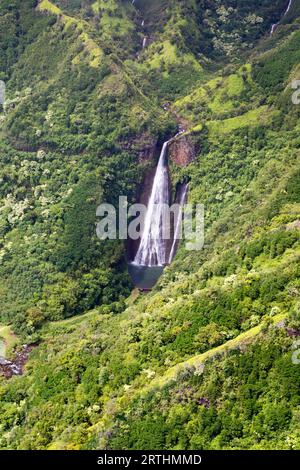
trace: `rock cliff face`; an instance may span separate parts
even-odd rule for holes
[[[193,137],[189,135],[180,135],[170,142],[168,151],[169,159],[176,164],[183,167],[187,166],[195,159],[197,151],[195,145]],[[140,163],[154,161],[158,150],[157,144],[157,140],[148,134],[143,134],[138,137],[122,145],[122,149],[135,153],[139,162]]]
[[[149,141],[149,143],[138,150],[138,159],[140,163],[146,161],[150,161],[154,159],[155,154],[156,150],[156,146],[157,142],[153,140],[154,141]]]
[[[195,159],[196,153],[195,145],[193,141],[192,137],[183,135],[178,137],[171,142],[169,146],[169,158],[176,164],[184,167],[188,165]]]
[[[135,153],[139,162],[140,163],[150,161],[154,161],[155,157],[155,153],[157,149],[157,140],[152,136],[147,134],[143,134],[138,137],[125,144],[123,142],[122,149]]]

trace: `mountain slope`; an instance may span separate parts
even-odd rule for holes
[[[292,103],[291,81],[299,78],[299,11],[297,2],[271,39],[269,33],[271,24],[279,19],[287,2],[192,1],[184,2],[136,2],[136,9],[130,1],[84,2],[1,2],[3,21],[10,17],[10,31],[0,36],[7,42],[0,62],[7,85],[7,101],[1,119],[1,286],[0,290],[1,322],[11,323],[22,341],[36,342],[23,377],[1,378],[0,448],[8,449],[140,448],[145,449],[240,449],[299,448],[299,366],[292,362],[293,345],[300,328],[299,305],[299,222],[300,218],[299,157],[299,107]],[[155,289],[146,296],[133,291],[126,269],[125,250],[120,241],[99,242],[94,234],[95,208],[100,201],[116,202],[120,194],[135,200],[137,186],[150,162],[142,162],[144,148],[160,146],[166,137],[175,133],[179,121],[187,130],[182,137],[199,149],[195,159],[187,168],[170,163],[172,184],[189,179],[189,202],[205,204],[205,247],[199,252],[188,252],[183,241],[172,266],[167,268]],[[141,51],[143,35],[151,38],[148,46]],[[230,344],[238,347],[217,357]],[[203,370],[202,359],[211,356]]]

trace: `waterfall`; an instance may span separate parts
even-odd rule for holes
[[[182,210],[184,203],[185,203],[188,189],[188,184],[184,184],[181,188],[181,190],[178,203],[180,207],[175,224],[174,238],[169,257],[169,263],[170,265],[175,254],[177,242],[178,242],[181,236],[182,220]]]
[[[271,28],[270,36],[272,36],[279,23],[275,23],[277,24],[273,24]]]
[[[164,266],[167,262],[167,247],[166,241],[163,236],[166,222],[169,219],[166,216],[166,207],[169,203],[169,180],[168,171],[166,163],[166,158],[169,141],[166,141],[163,145],[156,171],[144,223],[144,227],[139,247],[133,263],[140,266]]]
[[[282,17],[279,22],[276,23],[272,25],[271,29],[270,36],[272,36],[274,32],[277,28],[280,23],[280,22],[288,13],[289,12],[292,5],[293,0],[289,0],[289,3],[286,10],[285,11]]]
[[[147,37],[144,37],[143,40],[142,48],[144,49],[146,47],[147,43]]]

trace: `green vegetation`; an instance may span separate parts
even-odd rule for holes
[[[258,124],[262,124],[265,122],[267,122],[270,117],[270,112],[268,112],[268,108],[266,106],[262,106],[257,109],[252,110],[242,115],[221,121],[212,121],[208,123],[208,129],[210,134],[215,135],[229,133],[235,130],[246,127],[257,127]]]
[[[18,341],[15,335],[9,326],[4,326],[0,324],[0,356],[5,357],[9,355],[12,350],[16,345]]]
[[[285,5],[285,0],[239,1],[136,1],[136,8],[129,0],[65,1],[0,0],[0,79],[6,80],[6,101],[0,115],[0,322],[0,353],[11,354],[16,342],[35,343],[23,376],[7,380],[0,376],[0,449],[300,449],[299,418],[300,369],[291,359],[296,336],[300,330],[300,265],[299,106],[292,105],[290,81],[299,78],[299,11],[295,6],[271,39],[269,33],[271,24],[279,19]],[[95,235],[96,207],[103,201],[117,204],[120,194],[135,202],[145,169],[156,162],[142,162],[146,149],[157,146],[176,132],[179,121],[195,144],[196,158],[187,168],[170,164],[172,183],[189,180],[189,201],[205,205],[205,246],[200,252],[188,252],[182,242],[173,263],[150,294],[134,292],[127,272],[125,247],[121,241],[99,241]],[[142,51],[143,36],[149,37],[149,45]]]
[[[183,371],[176,381],[160,390],[150,391],[129,403],[124,411],[119,417],[115,434],[111,441],[110,449],[150,449],[154,448],[165,449],[250,449],[299,449],[299,432],[296,425],[298,413],[294,409],[298,402],[296,386],[290,387],[291,382],[299,384],[299,367],[292,364],[287,342],[280,331],[273,329],[266,334],[263,342],[259,340],[254,345],[248,346],[244,355],[235,350],[222,359],[214,359],[203,367],[199,364]],[[274,399],[280,392],[283,398],[276,404]]]

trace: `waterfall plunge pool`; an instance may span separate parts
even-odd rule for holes
[[[188,187],[188,183],[181,183],[177,185],[175,201],[181,208],[177,216],[177,220],[173,220],[174,224],[172,234],[170,239],[165,239],[163,235],[165,225],[168,224],[168,218],[166,213],[164,207],[170,203],[170,183],[167,158],[169,141],[164,142],[158,162],[154,177],[150,194],[148,199],[147,210],[144,225],[144,229],[137,250],[128,265],[128,269],[134,285],[141,290],[150,290],[154,287],[161,276],[166,265],[170,265],[176,252],[179,240],[182,208],[185,203],[187,195]]]
[[[151,290],[156,284],[158,280],[161,276],[164,270],[164,266],[144,266],[133,263],[128,263],[128,267],[129,273],[135,286],[141,290]]]
[[[169,141],[166,141],[163,145],[157,166],[147,207],[144,230],[142,234],[139,246],[132,263],[128,264],[129,273],[135,286],[141,290],[151,290],[155,285],[162,274],[168,259],[167,254],[167,242],[163,239],[164,215],[164,204],[168,204],[170,196],[168,167],[166,160]]]

